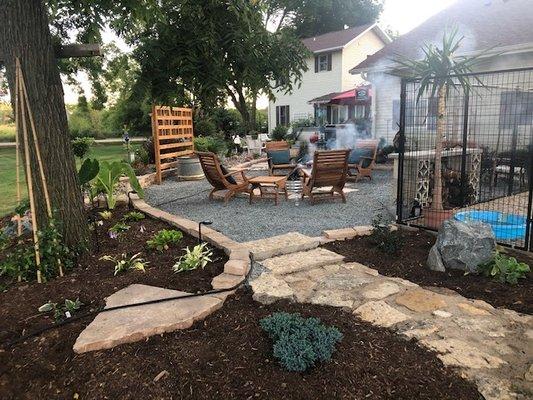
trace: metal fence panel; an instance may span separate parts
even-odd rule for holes
[[[403,79],[400,112],[400,130],[397,191],[397,215],[400,222],[437,230],[444,219],[453,218],[461,220],[481,220],[491,224],[500,243],[523,249],[531,248],[533,173],[533,68],[470,74],[452,77],[456,85],[449,87],[445,102],[445,111],[439,119],[438,95],[426,92],[419,94],[420,82],[412,79]],[[435,162],[441,161],[441,178],[435,175]],[[442,151],[437,148],[437,138],[439,130],[442,135]],[[469,83],[468,88],[463,90],[460,81]]]

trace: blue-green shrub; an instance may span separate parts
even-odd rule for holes
[[[330,327],[325,325],[317,318],[303,318],[299,313],[293,313],[277,312],[261,320],[260,324],[262,328],[274,342],[273,349],[274,356],[277,358],[283,367],[290,371],[302,372],[313,366],[318,362],[322,362],[329,361],[337,343],[342,339],[343,335],[336,327]]]

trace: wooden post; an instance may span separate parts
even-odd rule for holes
[[[19,85],[17,88],[17,99],[19,100],[20,112],[22,121],[22,125],[24,144],[23,143],[24,148],[26,171],[26,177],[32,222],[32,228],[34,243],[34,248],[37,271],[37,279],[38,283],[42,283],[42,276],[40,264],[41,264],[39,244],[37,233],[38,227],[36,217],[36,211],[34,197],[30,160],[28,137],[25,106],[23,98],[23,92],[21,84],[21,69],[18,57],[16,60],[16,74],[18,74],[18,80]]]

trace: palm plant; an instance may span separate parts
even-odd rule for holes
[[[425,57],[420,60],[412,60],[398,54],[394,61],[402,67],[407,68],[408,73],[419,80],[419,87],[417,95],[417,103],[424,94],[429,93],[431,98],[437,97],[437,115],[435,152],[434,167],[434,183],[431,208],[437,211],[443,211],[442,186],[442,160],[443,142],[445,131],[445,119],[447,99],[451,88],[458,90],[462,89],[464,94],[470,91],[472,84],[464,75],[473,71],[473,67],[478,64],[484,52],[471,56],[460,56],[456,54],[464,40],[464,36],[459,36],[457,26],[444,31],[441,48],[433,44],[424,44],[422,48]],[[475,78],[480,85],[483,83]]]

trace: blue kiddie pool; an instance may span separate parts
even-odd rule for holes
[[[480,221],[491,225],[496,238],[499,240],[516,240],[525,238],[526,226],[526,218],[515,214],[508,214],[496,211],[477,211],[473,210],[469,211],[459,212],[455,214],[454,218],[459,221],[465,222],[472,221]]]

